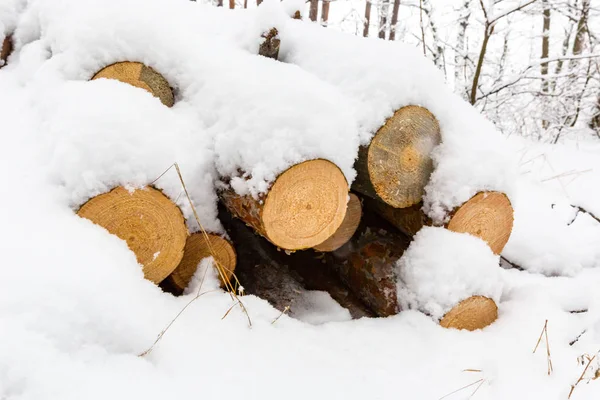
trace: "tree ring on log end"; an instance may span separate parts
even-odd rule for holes
[[[183,291],[188,285],[202,259],[212,256],[221,267],[226,279],[230,282],[236,266],[237,260],[235,249],[231,243],[223,237],[215,234],[207,234],[209,245],[203,233],[194,233],[187,238],[182,260],[173,272],[168,279],[177,289]],[[223,287],[226,285],[219,273],[217,272]]]
[[[484,328],[494,322],[498,316],[498,309],[496,303],[490,298],[482,296],[471,296],[452,308],[449,312],[445,314],[440,323],[442,327],[446,328],[465,329],[471,331]]]
[[[395,112],[377,132],[371,142],[368,149],[367,162],[370,180],[377,195],[386,203],[395,208],[403,208],[411,206],[421,201],[425,187],[433,170],[433,164],[430,153],[441,141],[439,122],[426,108],[412,105],[402,108]]]
[[[132,62],[126,61],[109,65],[98,72],[92,77],[92,80],[103,78],[118,80],[136,87],[144,89],[160,100],[165,106],[172,107],[174,104],[174,97],[173,92],[166,79],[160,74],[150,67],[138,62]]]
[[[315,251],[326,252],[335,251],[349,241],[356,231],[360,223],[362,214],[362,205],[360,199],[355,194],[350,193],[345,217],[340,226],[333,235],[322,243],[314,247]]]
[[[349,188],[346,180],[340,169],[334,164],[326,160],[316,159],[295,165],[288,169],[278,177],[267,194],[262,212],[262,220],[266,237],[276,245],[285,249],[296,250],[310,248],[323,242],[335,233],[340,226],[346,214],[347,197]]]
[[[160,191],[152,188],[139,189],[131,192],[122,187],[118,187],[107,193],[102,194],[91,199],[80,208],[77,214],[103,227],[109,232],[126,241],[128,246],[136,256],[138,263],[142,265],[145,278],[155,283],[159,283],[169,275],[181,261],[188,233],[182,213],[176,205]]]
[[[13,45],[11,35],[7,35],[4,39],[0,48],[0,67],[1,69],[6,63],[8,58],[12,52],[13,48]]]
[[[513,211],[510,201],[504,193],[496,192],[480,192],[458,208],[450,220],[447,227],[451,231],[463,233],[467,233],[480,238],[486,242],[490,247],[494,254],[500,254],[508,241],[512,230],[514,218]]]

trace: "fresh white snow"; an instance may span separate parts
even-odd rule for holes
[[[237,396],[255,398],[437,399],[475,381],[483,382],[473,399],[564,399],[583,370],[577,357],[600,351],[600,223],[581,213],[571,225],[573,203],[598,214],[600,148],[535,145],[502,137],[493,126],[446,88],[434,68],[415,49],[393,43],[362,39],[286,18],[295,4],[267,2],[256,10],[223,10],[183,0],[34,0],[5,2],[0,5],[0,33],[14,30],[16,50],[0,73],[0,223],[0,399],[149,399]],[[444,143],[435,152],[436,169],[426,193],[426,211],[440,223],[454,207],[482,189],[506,191],[515,207],[515,229],[503,256],[526,270],[495,268],[496,258],[478,239],[430,227],[419,234],[404,259],[403,277],[417,308],[438,316],[463,294],[488,294],[499,302],[499,320],[482,331],[470,332],[443,329],[430,317],[413,309],[385,319],[346,320],[348,316],[321,293],[306,298],[306,307],[318,307],[324,312],[304,315],[309,324],[283,315],[259,297],[241,296],[251,321],[208,273],[201,290],[204,294],[186,308],[148,355],[139,357],[197,292],[198,273],[186,295],[175,298],[145,279],[127,244],[74,213],[82,202],[119,184],[135,187],[150,183],[177,161],[206,230],[220,231],[213,183],[221,176],[246,171],[250,180],[234,179],[235,188],[242,193],[260,194],[279,173],[295,162],[321,157],[337,162],[350,183],[354,177],[352,166],[358,148],[397,107],[411,103],[427,106],[440,120]],[[110,63],[126,59],[144,62],[160,71],[176,90],[176,105],[170,110],[143,90],[107,80],[88,81],[95,71]],[[256,35],[273,22],[280,30],[283,63],[256,57]],[[171,170],[155,183],[183,209],[191,230],[197,230],[175,171]],[[554,372],[548,377],[545,344],[533,355],[532,350],[547,319]],[[579,384],[571,399],[592,399],[600,396],[600,381]],[[474,386],[446,398],[469,398]],[[574,169],[571,176],[552,178]]]

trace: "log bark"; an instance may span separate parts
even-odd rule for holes
[[[441,141],[441,136],[438,121],[427,109],[412,105],[401,108],[377,131],[369,145],[360,148],[358,159],[354,165],[358,175],[351,188],[362,194],[381,201],[395,208],[402,208],[409,207],[421,201],[425,187],[433,170],[433,164],[430,153]]]
[[[199,232],[193,234],[188,237],[184,250],[183,257],[176,269],[166,279],[178,294],[183,292],[190,282],[200,262],[205,258],[212,256],[215,261],[219,278],[223,288],[232,288],[235,284],[233,280],[233,276],[237,261],[235,250],[232,243],[222,236],[217,234],[207,233],[205,237],[204,233]]]
[[[448,223],[444,226],[448,229],[456,232],[467,233],[480,238],[486,242],[495,254],[500,254],[510,237],[514,219],[514,212],[509,199],[505,194],[498,192],[480,192],[452,212]],[[365,206],[375,211],[402,232],[411,236],[415,235],[422,226],[431,224],[431,222],[421,210],[420,204],[404,209],[396,209],[380,202],[365,199]]]
[[[288,250],[298,250],[310,248],[322,243],[336,232],[345,217],[348,195],[348,185],[343,174],[336,165],[328,161],[319,159],[304,162],[291,167],[279,175],[266,194],[256,199],[249,195],[241,196],[231,189],[221,192],[221,199],[228,209],[236,216],[252,227],[258,233],[279,247]]]
[[[219,211],[219,217],[235,245],[238,256],[238,263],[236,269],[236,275],[244,288],[245,293],[258,296],[268,301],[276,308],[283,312],[286,307],[290,307],[290,315],[294,316],[294,305],[307,290],[319,290],[328,292],[334,300],[349,311],[353,318],[369,317],[374,315],[339,279],[330,269],[325,268],[318,254],[310,251],[287,255],[257,235],[241,221],[231,216],[225,206],[220,206]]]
[[[278,58],[280,46],[280,39],[278,35],[278,31],[276,28],[272,28],[267,32],[263,33],[261,36],[264,40],[259,47],[259,55],[277,60]]]
[[[144,89],[159,99],[162,103],[168,107],[174,106],[174,94],[166,79],[152,68],[138,62],[132,62],[126,61],[109,65],[98,72],[92,77],[92,80],[103,78],[118,80],[136,87]]]
[[[145,278],[157,284],[173,272],[182,259],[188,233],[182,213],[176,205],[160,191],[149,187],[131,192],[123,187],[117,187],[111,191],[92,198],[82,206],[77,213],[80,217],[88,219],[126,242],[128,246],[136,256],[138,263],[142,265]]]
[[[12,38],[11,35],[7,35],[4,39],[0,48],[0,68],[7,64],[6,63],[8,58],[12,52],[13,48]]]
[[[410,239],[406,236],[396,232],[389,225],[365,209],[365,215],[358,231],[348,243],[330,255],[333,267],[340,276],[343,282],[353,291],[356,296],[379,316],[384,317],[396,314],[400,311],[397,299],[397,278],[395,265],[409,245]]]
[[[330,252],[336,250],[349,241],[356,231],[360,223],[362,215],[362,204],[360,199],[355,194],[351,193],[349,197],[346,214],[342,223],[333,235],[321,244],[314,246],[314,250],[321,252]]]

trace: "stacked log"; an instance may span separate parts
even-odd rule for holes
[[[138,263],[142,265],[145,278],[157,284],[173,272],[182,259],[188,233],[182,213],[176,205],[160,191],[149,187],[135,190],[131,192],[123,187],[117,187],[109,192],[95,197],[86,202],[77,212],[79,216],[90,220],[126,242],[137,258]]]
[[[12,40],[11,35],[7,35],[4,39],[1,45],[0,50],[0,68],[7,64],[6,63],[13,49],[13,44]]]
[[[349,241],[356,231],[361,221],[362,215],[362,204],[360,199],[354,193],[350,193],[345,216],[339,228],[335,232],[335,233],[322,243],[312,248],[315,250],[321,252],[331,252],[337,250]]]
[[[166,280],[165,284],[176,294],[182,293],[187,287],[196,271],[199,264],[204,258],[213,257],[215,262],[216,269],[223,288],[230,288],[234,287],[234,279],[233,277],[237,262],[237,256],[234,248],[231,242],[222,236],[211,233],[203,233],[199,232],[190,235],[187,239],[182,259],[179,264]]]
[[[394,113],[376,133],[368,146],[364,146],[359,149],[359,157],[355,164],[355,168],[358,174],[351,188],[364,195],[375,199],[395,208],[402,208],[409,207],[421,201],[425,187],[433,170],[433,163],[430,156],[431,152],[441,141],[441,137],[439,125],[435,117],[426,108],[410,105],[400,109]]]
[[[308,161],[292,166],[278,176],[265,195],[255,198],[250,195],[240,196],[231,188],[221,192],[221,199],[230,212],[250,226],[259,234],[280,248],[292,251],[311,248],[322,243],[334,234],[343,222],[346,212],[348,196],[348,185],[343,174],[335,164],[325,160],[318,159]]]
[[[162,103],[168,107],[174,106],[174,96],[173,91],[168,82],[162,75],[150,67],[138,62],[125,61],[112,64],[102,69],[93,76],[92,80],[103,78],[117,80],[145,90],[159,99]]]
[[[279,55],[280,41],[278,34],[278,30],[276,28],[272,28],[267,32],[264,33],[260,36],[264,39],[259,47],[259,55],[277,60]]]
[[[367,307],[346,287],[342,284],[337,276],[323,264],[318,254],[310,251],[296,253],[292,255],[288,255],[257,235],[239,219],[233,218],[225,207],[219,207],[219,218],[225,227],[234,244],[238,259],[236,270],[236,275],[246,294],[253,294],[266,300],[279,310],[283,311],[288,307],[293,316],[295,302],[308,290],[319,290],[328,292],[342,307],[348,309],[353,318],[376,315]]]

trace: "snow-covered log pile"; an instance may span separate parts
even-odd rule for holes
[[[214,14],[217,20],[238,22],[235,28],[218,33],[217,24],[202,24],[184,15],[190,5],[178,4],[165,25],[182,27],[165,33],[153,24],[154,8],[138,17],[132,0],[105,25],[114,8],[97,9],[32,3],[6,35],[2,53],[16,79],[31,80],[41,94],[60,84],[67,95],[57,101],[42,96],[35,100],[51,128],[43,140],[57,156],[49,160],[49,169],[77,213],[125,241],[142,267],[146,278],[176,293],[184,292],[203,258],[213,256],[224,288],[235,291],[238,284],[251,287],[235,275],[238,254],[247,244],[230,240],[216,212],[217,200],[261,237],[253,259],[264,259],[270,245],[286,251],[279,264],[302,256],[302,262],[336,271],[338,281],[320,285],[339,300],[339,287],[347,287],[369,312],[385,317],[410,308],[421,310],[447,326],[470,329],[483,328],[495,319],[501,287],[491,277],[512,231],[513,210],[509,199],[514,168],[492,126],[468,105],[447,90],[434,67],[413,50],[331,32],[293,18],[299,4],[267,2],[254,13],[230,15]],[[240,275],[259,283],[271,279],[264,275],[276,258],[271,256],[262,269],[239,269]],[[41,53],[35,62],[45,67],[37,74],[25,68],[39,40],[51,49],[51,55]],[[395,228],[381,228],[361,219],[362,207],[387,219]],[[160,172],[177,161],[183,172],[178,181]],[[49,29],[57,15],[68,22],[62,30]],[[136,31],[131,31],[126,15],[136,15]],[[31,33],[36,23],[42,35],[38,40]],[[314,256],[288,255],[296,251],[307,251]],[[97,40],[101,36],[119,37],[119,41]],[[13,36],[16,52],[8,56]],[[252,71],[241,75],[237,65]],[[81,96],[94,100],[79,105]],[[416,237],[412,244],[403,234]],[[316,257],[316,252],[336,252]],[[274,277],[282,274],[273,266]]]

